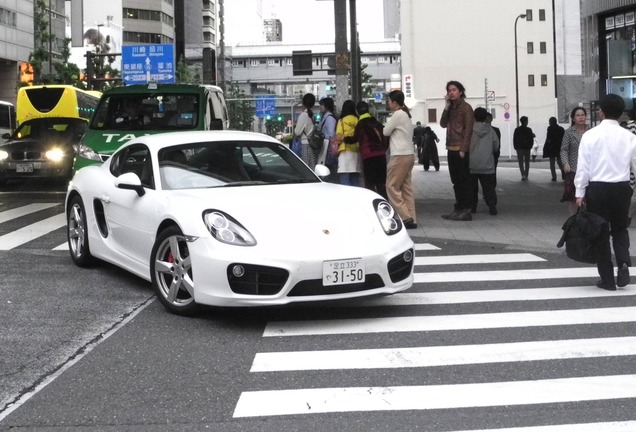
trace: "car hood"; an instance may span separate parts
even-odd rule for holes
[[[259,243],[265,241],[279,243],[289,241],[297,247],[304,239],[309,246],[314,242],[345,242],[352,239],[368,238],[377,230],[382,230],[374,211],[373,200],[382,198],[367,189],[326,183],[305,184],[244,186],[192,190],[175,192],[174,199],[183,203],[174,202],[175,206],[186,205],[192,209],[193,201],[201,213],[209,208],[223,211],[237,220],[254,235]],[[283,237],[281,231],[287,233]]]
[[[23,151],[36,150],[48,149],[54,146],[61,147],[71,147],[71,143],[59,142],[54,142],[51,140],[45,140],[45,141],[33,139],[22,139],[18,140],[8,141],[0,146],[1,149],[9,152],[17,150]]]

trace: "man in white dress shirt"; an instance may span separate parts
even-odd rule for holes
[[[600,255],[597,266],[601,279],[596,283],[597,287],[608,290],[616,290],[616,285],[622,287],[630,283],[629,267],[631,263],[629,249],[628,216],[632,192],[629,182],[630,176],[630,168],[636,168],[636,136],[626,129],[621,127],[617,120],[622,116],[625,106],[624,100],[619,95],[609,94],[599,100],[601,123],[584,134],[580,142],[576,175],[574,182],[576,189],[576,201],[578,206],[585,204],[589,212],[600,215],[609,222],[612,243],[618,269],[616,279],[614,277],[609,235],[601,243]]]

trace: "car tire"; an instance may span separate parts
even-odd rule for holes
[[[80,267],[86,267],[92,264],[94,260],[90,252],[86,214],[84,205],[79,195],[72,198],[67,215],[67,240],[71,257],[76,265]]]
[[[194,283],[192,277],[192,266],[186,239],[178,227],[172,226],[162,231],[158,236],[152,250],[150,266],[152,286],[164,307],[173,313],[180,315],[193,315],[199,310],[198,306],[194,300]]]

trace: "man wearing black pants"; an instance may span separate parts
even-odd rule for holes
[[[472,186],[469,167],[469,153],[474,121],[473,109],[465,100],[466,96],[464,86],[457,81],[448,81],[446,88],[447,93],[445,107],[440,120],[440,126],[446,129],[446,138],[447,160],[450,177],[455,194],[455,209],[449,214],[442,215],[442,218],[457,221],[472,221]]]
[[[598,271],[601,278],[597,283],[597,287],[608,290],[616,290],[616,285],[622,287],[630,283],[629,267],[631,263],[629,252],[628,216],[632,192],[629,182],[630,169],[636,168],[636,136],[620,126],[617,120],[622,116],[625,106],[623,99],[616,94],[608,94],[599,100],[601,123],[584,134],[580,142],[576,175],[574,181],[576,189],[576,202],[578,206],[586,205],[588,211],[602,216],[609,222],[610,232],[600,242],[600,254],[597,265]],[[618,269],[615,280],[613,270],[609,234],[611,234],[613,247]]]

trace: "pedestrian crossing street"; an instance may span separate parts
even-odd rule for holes
[[[250,367],[231,415],[236,419],[294,416],[327,416],[332,414],[420,412],[438,414],[468,410],[472,413],[506,408],[507,416],[518,421],[489,421],[488,414],[471,429],[455,427],[455,432],[636,432],[636,284],[610,292],[593,287],[598,276],[595,267],[554,267],[546,258],[530,253],[456,254],[433,242],[416,244],[415,285],[408,292],[346,304],[324,304],[325,317],[267,322]],[[66,251],[63,208],[59,203],[38,203],[0,211],[0,251],[29,247],[45,236],[57,239],[49,242],[52,250]],[[576,412],[599,410],[608,403],[628,407],[600,421],[593,415],[567,418],[557,413],[565,404]],[[477,379],[468,379],[466,371],[455,376],[449,370],[462,372],[463,368],[486,368]],[[530,419],[524,423],[522,412],[543,408],[541,421]],[[5,232],[2,227],[13,221],[14,229]],[[604,367],[608,362],[624,366],[610,369]],[[310,378],[294,379],[300,372]],[[337,314],[347,308],[357,311]]]

